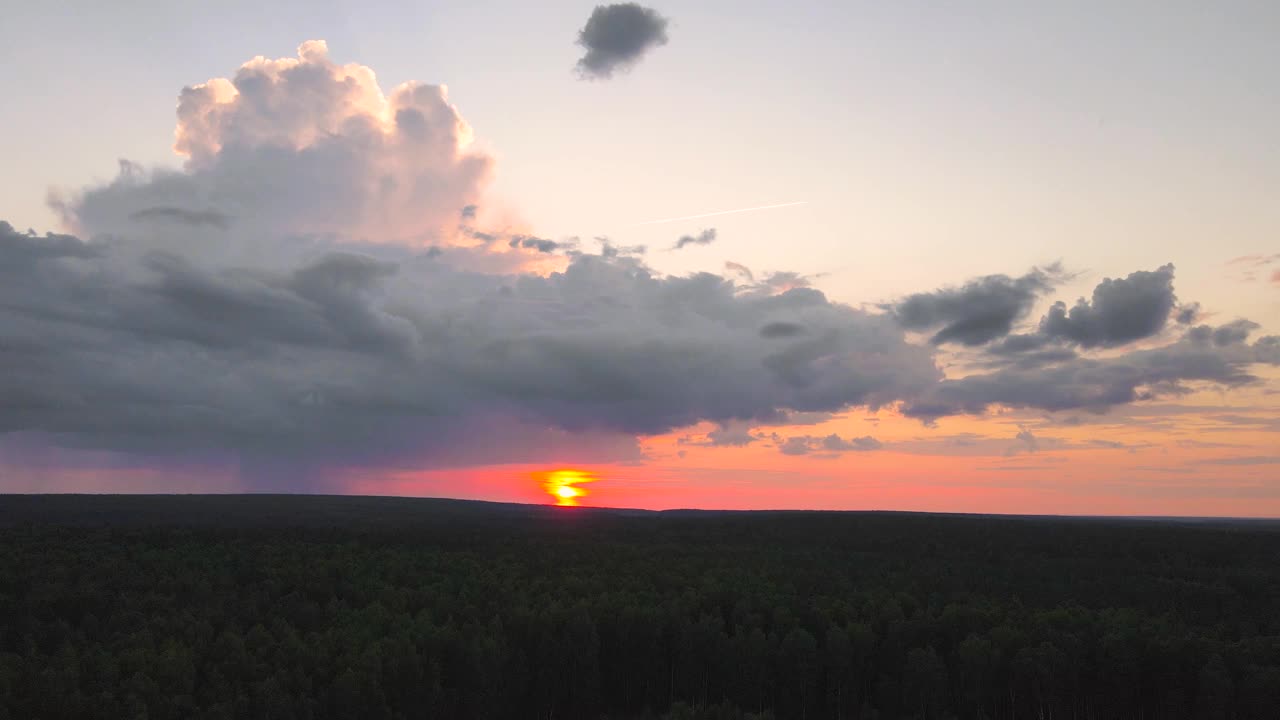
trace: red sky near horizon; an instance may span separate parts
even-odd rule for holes
[[[354,472],[347,480],[351,493],[470,498],[502,502],[556,503],[541,479],[551,469],[573,469],[595,476],[576,500],[579,505],[660,510],[680,508],[878,510],[1018,514],[1280,517],[1280,453],[1273,443],[1280,404],[1273,393],[1224,406],[1218,393],[1202,393],[1181,402],[1130,407],[1108,415],[1075,414],[1066,423],[1015,412],[993,418],[948,418],[931,428],[891,412],[856,413],[818,425],[755,429],[759,438],[742,447],[706,446],[707,423],[689,431],[643,439],[644,460],[625,464],[575,464],[569,455],[559,465],[502,465],[375,475]],[[836,454],[813,450],[804,455],[784,455],[769,434],[784,436],[874,435],[884,444],[881,449]],[[1027,430],[1035,440],[1016,437]]]

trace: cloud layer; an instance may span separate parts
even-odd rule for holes
[[[493,161],[470,146],[470,131],[440,86],[405,84],[384,95],[368,67],[332,63],[323,42],[303,43],[296,58],[249,61],[233,76],[184,89],[180,99],[175,147],[187,160],[179,170],[146,170],[124,162],[118,178],[57,200],[71,233],[36,236],[0,222],[0,467],[8,450],[44,445],[165,462],[227,462],[259,487],[328,467],[432,467],[564,457],[637,460],[637,437],[714,422],[702,445],[741,446],[770,437],[783,453],[828,455],[881,448],[871,436],[765,436],[750,428],[863,407],[894,406],[922,420],[1001,407],[1089,411],[1185,391],[1198,382],[1229,388],[1254,382],[1252,364],[1280,364],[1280,337],[1253,338],[1259,326],[1247,320],[1196,326],[1197,306],[1177,303],[1172,265],[1104,281],[1072,307],[1057,302],[1034,324],[1027,321],[1065,275],[1054,265],[1019,276],[991,275],[866,310],[834,302],[793,271],[759,272],[730,261],[723,274],[663,275],[644,263],[644,247],[618,246],[601,237],[595,253],[569,241],[480,225],[482,195]],[[959,350],[977,362],[947,377],[939,368]],[[709,229],[677,244],[709,244],[716,235]],[[931,333],[929,343],[911,341],[914,331]]]
[[[817,412],[862,403],[885,404],[937,378],[930,352],[907,343],[891,320],[827,301],[818,291],[800,288],[778,294],[704,274],[684,278],[658,277],[631,259],[579,253],[567,270],[547,276],[484,274],[456,270],[425,253],[392,247],[331,248],[297,255],[285,270],[206,264],[172,252],[121,253],[109,238],[88,244],[70,236],[31,237],[0,226],[0,346],[0,430],[44,432],[80,444],[125,449],[191,451],[215,449],[310,453],[323,448],[428,448],[444,426],[481,424],[490,417],[571,432],[658,433],[699,422],[766,417],[785,409]],[[806,327],[801,336],[785,337],[760,332],[773,322]]]
[[[586,51],[577,64],[578,71],[584,78],[607,79],[617,72],[627,70],[639,61],[647,52],[668,42],[667,30],[668,20],[653,9],[634,3],[621,3],[597,6],[579,33],[578,42]]]

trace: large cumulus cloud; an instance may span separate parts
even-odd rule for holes
[[[370,241],[428,244],[445,238],[464,208],[475,204],[492,171],[493,159],[473,146],[471,129],[448,99],[445,86],[405,82],[384,95],[371,68],[356,64],[338,64],[331,60],[323,40],[301,44],[296,58],[268,59],[260,56],[244,64],[231,78],[217,78],[183,89],[179,98],[174,150],[186,159],[184,169],[148,171],[126,162],[114,182],[60,198],[59,203],[68,227],[87,237],[106,233],[136,238],[151,237],[168,248],[179,242],[217,247],[258,242],[283,235],[333,235]]]

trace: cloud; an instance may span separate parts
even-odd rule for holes
[[[514,235],[509,242],[509,247],[514,248],[518,248],[533,249],[541,253],[550,253],[562,248],[562,244],[552,240],[525,235]]]
[[[772,436],[775,445],[782,454],[795,456],[821,452],[825,457],[848,452],[864,452],[882,449],[884,443],[871,436],[853,437],[845,439],[834,433],[823,437],[806,435],[783,438],[776,434]]]
[[[681,249],[688,245],[708,245],[714,242],[717,238],[717,232],[715,228],[708,228],[695,235],[684,235],[679,238],[673,248],[677,250]]]
[[[166,220],[192,226],[208,225],[220,229],[226,229],[229,224],[230,218],[223,213],[213,210],[196,211],[176,207],[160,206],[142,209],[131,213],[130,219],[137,220]]]
[[[569,434],[626,435],[661,433],[705,420],[716,422],[888,403],[938,379],[930,351],[910,344],[889,319],[830,302],[811,288],[772,293],[709,275],[660,277],[631,257],[579,254],[564,271],[545,276],[472,273],[453,268],[416,250],[390,245],[281,245],[272,268],[212,262],[197,253],[155,251],[137,255],[127,240],[104,237],[90,244],[65,235],[34,239],[4,224],[0,234],[0,433],[45,433],[53,442],[112,450],[163,454],[228,453],[257,457],[331,458],[334,463],[379,464],[414,456],[417,466],[431,467],[433,454],[458,455],[457,444],[491,447],[491,432],[460,439],[457,427],[549,428]],[[800,323],[808,332],[783,344],[759,335],[769,323]]]
[[[1025,428],[1021,428],[1014,439],[1022,444],[1027,452],[1034,453],[1039,450],[1039,444],[1035,435],[1029,430]]]
[[[754,282],[755,278],[751,270],[745,265],[730,261],[726,261],[723,266],[727,272],[733,273],[738,275],[750,282]]]
[[[1179,307],[1178,311],[1175,318],[1177,323],[1186,325],[1194,323],[1201,316],[1201,308],[1199,303],[1191,303]]]
[[[1263,255],[1261,254],[1254,254],[1252,255],[1240,256],[1232,259],[1227,262],[1228,265],[1242,265],[1248,267],[1261,267],[1276,262],[1280,262],[1280,254]]]
[[[930,341],[936,345],[950,343],[971,346],[982,345],[1009,334],[1015,322],[1028,314],[1037,299],[1055,285],[1062,271],[1056,265],[1045,269],[1035,269],[1017,279],[1004,275],[991,275],[971,281],[960,287],[945,288],[931,292],[910,295],[900,301],[881,306],[892,314],[904,328],[920,331],[939,328]]]
[[[761,337],[773,339],[774,338],[785,338],[794,337],[803,334],[805,329],[804,326],[797,323],[787,322],[772,322],[761,327],[760,332]]]
[[[247,488],[317,487],[315,478],[345,468],[413,469],[574,457],[634,462],[641,454],[635,438],[713,422],[705,443],[730,446],[752,442],[751,426],[820,421],[850,408],[895,406],[922,420],[998,407],[1094,410],[1185,391],[1189,382],[1231,387],[1253,383],[1252,363],[1280,364],[1280,337],[1249,338],[1258,327],[1249,321],[1195,326],[1162,348],[1117,349],[1163,322],[1174,309],[1170,267],[1101,284],[1092,298],[1034,332],[1010,333],[1060,276],[1055,266],[1017,278],[992,275],[955,288],[909,296],[882,313],[833,302],[797,272],[760,273],[727,262],[724,274],[662,275],[645,263],[643,246],[619,246],[601,236],[596,253],[519,228],[479,228],[474,222],[493,161],[470,145],[470,131],[440,86],[405,84],[383,94],[368,67],[330,62],[324,43],[308,42],[294,59],[249,61],[233,76],[184,89],[179,105],[176,148],[187,158],[181,170],[147,170],[124,161],[115,180],[54,199],[72,233],[34,236],[0,221],[0,468],[16,446],[44,445],[68,453],[109,453],[120,468],[207,463],[241,476]],[[772,439],[783,453],[824,455],[880,448],[874,437],[806,436]],[[988,371],[946,379],[935,344],[983,345]],[[933,344],[913,343],[907,330],[935,330]]]
[[[231,76],[184,88],[179,96],[174,148],[186,160],[183,170],[147,170],[125,161],[113,182],[77,193],[61,193],[53,199],[67,226],[86,238],[106,234],[130,237],[134,243],[173,252],[175,242],[187,243],[183,251],[222,256],[260,252],[262,243],[286,236],[333,237],[419,246],[449,242],[461,210],[465,219],[492,175],[493,159],[472,146],[472,131],[449,100],[444,86],[407,82],[384,93],[368,66],[333,63],[323,40],[302,43],[295,58],[250,60]],[[185,224],[191,232],[173,234],[172,225]],[[228,233],[230,217],[235,217],[235,233]]]
[[[811,439],[807,436],[799,436],[784,439],[778,447],[781,453],[785,455],[806,455],[810,453],[811,449]]]
[[[654,10],[635,3],[620,3],[596,7],[579,33],[578,42],[586,51],[577,64],[578,71],[584,78],[607,79],[616,72],[627,70],[639,61],[647,52],[668,42],[667,30],[668,20]]]
[[[1187,339],[1198,344],[1206,344],[1211,343],[1216,346],[1223,347],[1245,342],[1252,332],[1260,328],[1259,324],[1243,319],[1238,319],[1229,323],[1215,328],[1207,325],[1199,325],[1188,330],[1186,334]]]
[[[904,414],[926,420],[960,413],[981,414],[993,405],[1054,411],[1083,409],[1100,412],[1110,407],[1163,396],[1174,396],[1188,392],[1187,382],[1204,382],[1228,389],[1254,383],[1259,379],[1247,370],[1254,363],[1280,364],[1280,338],[1268,335],[1248,345],[1247,338],[1232,330],[1220,335],[1231,342],[1222,346],[1212,341],[1215,331],[1208,332],[1208,342],[1199,336],[1203,333],[1190,332],[1177,342],[1164,346],[1105,358],[1078,357],[1050,366],[1030,368],[1011,366],[988,373],[944,380],[903,405]]]
[[[717,428],[707,433],[707,444],[716,447],[738,447],[747,445],[757,440],[756,436],[752,435],[750,425],[742,422],[721,423]]]
[[[1179,306],[1173,288],[1174,266],[1167,264],[1154,271],[1137,271],[1124,278],[1105,279],[1094,288],[1091,301],[1080,298],[1070,310],[1063,301],[1055,302],[1041,319],[1035,332],[1010,334],[987,347],[989,364],[1014,363],[1024,368],[1037,367],[1070,359],[1077,354],[1062,347],[1066,345],[1084,349],[1117,347],[1157,335],[1165,329],[1172,313],[1178,325],[1190,325],[1201,315],[1199,303],[1190,303]]]
[[[1114,347],[1152,336],[1163,330],[1176,303],[1173,287],[1174,266],[1169,264],[1154,271],[1137,271],[1124,278],[1106,279],[1094,288],[1091,302],[1082,298],[1070,309],[1061,301],[1055,303],[1040,323],[1039,332],[1044,337],[1076,344],[1082,347]]]
[[[864,451],[877,450],[883,448],[883,443],[871,436],[853,437],[846,440],[839,437],[834,433],[823,438],[822,443],[824,450],[836,452],[853,451]]]

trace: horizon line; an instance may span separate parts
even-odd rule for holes
[[[557,508],[567,512],[590,511],[638,512],[655,514],[685,512],[730,513],[870,513],[1005,518],[1148,520],[1203,520],[1280,522],[1280,516],[1241,516],[1138,514],[1076,514],[1022,513],[895,509],[885,508],[840,509],[824,508],[760,508],[752,509],[677,507],[662,509],[589,505],[564,506],[553,503],[538,503],[441,496],[350,494],[315,492],[256,492],[252,491],[181,493],[132,493],[46,492],[2,492],[0,497],[50,497],[57,496],[119,498],[277,497],[284,498],[328,498],[445,501],[538,508]]]

